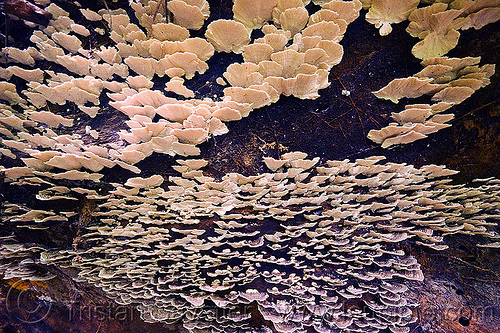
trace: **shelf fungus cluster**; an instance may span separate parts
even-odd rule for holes
[[[366,0],[362,1],[364,9],[369,9],[365,19],[377,28],[382,36],[389,34],[392,30],[391,24],[403,22],[408,19],[410,23],[406,30],[411,36],[421,39],[412,49],[412,53],[419,59],[425,59],[443,56],[457,45],[460,35],[459,30],[466,30],[471,28],[479,29],[488,24],[498,21],[500,17],[500,0],[475,0],[429,1],[431,5],[418,8],[419,0],[404,1],[392,0]]]
[[[181,174],[165,179],[157,174],[147,178],[134,177],[104,193],[81,189],[69,189],[43,184],[43,198],[85,195],[95,200],[97,207],[90,222],[84,228],[79,245],[70,250],[44,250],[40,255],[42,265],[53,264],[77,268],[81,278],[100,288],[120,304],[135,305],[145,321],[181,325],[190,332],[267,332],[271,328],[253,326],[252,321],[258,313],[277,332],[305,332],[311,329],[317,332],[376,332],[380,331],[407,332],[416,318],[412,311],[416,305],[408,293],[408,286],[425,278],[416,259],[403,250],[402,244],[412,243],[438,250],[444,250],[443,237],[455,234],[480,235],[492,241],[481,246],[498,247],[497,231],[500,181],[493,179],[479,180],[477,186],[450,185],[450,176],[456,173],[441,166],[427,165],[418,169],[410,165],[387,162],[381,157],[320,163],[318,158],[308,159],[306,153],[290,152],[277,159],[266,157],[263,161],[271,171],[254,176],[229,173],[219,181],[204,175],[202,169],[208,162],[197,159],[179,160],[175,170]],[[55,221],[46,220],[47,216],[59,216],[52,212],[16,214],[21,208],[9,204],[5,223],[49,225]]]
[[[0,70],[0,99],[10,104],[2,112],[2,125],[6,121],[26,124],[12,131],[10,124],[1,128],[9,139],[3,140],[2,155],[14,157],[17,150],[30,155],[43,153],[43,158],[30,158],[26,168],[40,173],[55,167],[71,171],[83,168],[94,172],[117,165],[137,173],[141,171],[134,165],[154,153],[187,156],[201,154],[196,146],[214,136],[228,132],[225,122],[238,120],[247,116],[251,111],[276,102],[281,94],[310,100],[319,97],[319,90],[327,87],[329,70],[341,61],[344,48],[339,44],[349,24],[357,18],[362,7],[361,1],[316,1],[321,8],[310,15],[303,1],[269,1],[256,4],[247,0],[234,1],[234,20],[220,19],[207,24],[205,38],[191,37],[190,30],[200,29],[209,15],[209,7],[206,1],[170,1],[167,6],[174,16],[174,23],[168,23],[163,2],[147,1],[131,1],[131,7],[139,24],[134,24],[125,9],[94,11],[82,8],[76,23],[66,10],[53,3],[44,9],[53,17],[43,30],[35,30],[30,40],[34,45],[25,49],[5,48],[2,53],[6,61],[17,64]],[[450,116],[438,115],[429,120],[428,110],[408,117],[414,111],[406,111],[396,119],[400,125],[392,124],[379,135],[372,132],[371,138],[381,143],[387,138],[391,138],[384,146],[412,141],[447,126]],[[459,95],[466,95],[477,86],[478,79],[454,80],[446,85],[426,82],[439,74],[429,73],[413,78],[400,80],[404,87],[391,85],[383,91],[399,89],[400,96],[414,97],[416,93],[429,93],[444,87],[433,97],[445,103],[458,103]],[[242,53],[244,62],[231,64],[216,82],[222,85],[228,84],[219,100],[203,99],[184,84],[195,76],[203,74],[215,52]],[[107,97],[113,101],[109,105],[129,117],[113,142],[98,144],[98,134],[93,128],[78,135],[68,135],[65,129],[72,128],[79,117],[99,117],[103,109],[102,100]],[[467,16],[459,22],[469,22],[469,26],[479,28],[481,24],[472,22],[484,17],[490,22],[496,7],[492,4],[481,6],[454,3],[449,6],[461,6],[460,12]],[[105,27],[109,32],[109,43],[94,50],[88,47],[89,30],[84,27],[92,24]],[[64,73],[51,70],[31,69],[42,59],[66,68]],[[375,0],[364,6],[370,9],[367,18],[386,12],[386,7]],[[78,110],[74,115],[55,111],[69,104]],[[24,91],[9,81],[13,78],[27,81]],[[259,28],[263,37],[250,39],[251,31]],[[154,80],[166,81],[158,90]],[[411,10],[405,7],[401,19],[406,17]],[[441,112],[444,104],[440,103],[433,112]],[[476,73],[463,73],[467,78],[480,75]],[[179,98],[167,97],[166,93],[172,93]],[[412,12],[432,8],[435,4]],[[33,137],[31,128],[38,132]]]
[[[392,32],[391,23],[398,23],[408,19],[410,22],[406,30],[411,36],[423,39],[413,47],[412,52],[416,58],[422,59],[423,70],[412,77],[394,80],[385,87],[374,93],[377,97],[390,100],[397,104],[402,97],[413,98],[431,94],[436,104],[422,104],[406,105],[405,110],[398,113],[392,113],[392,118],[397,121],[379,130],[370,130],[368,138],[386,148],[398,144],[407,144],[426,137],[430,134],[450,126],[448,122],[454,118],[454,114],[440,114],[452,106],[460,103],[472,95],[476,90],[489,84],[489,78],[495,73],[495,64],[490,64],[479,67],[480,57],[459,59],[442,57],[457,45],[460,35],[458,30],[479,29],[500,19],[500,1],[496,0],[463,1],[459,0],[432,3],[433,5],[417,8],[419,1],[386,1],[372,0],[363,2],[363,8],[369,9],[365,19],[379,28],[381,36]]]
[[[425,95],[432,95],[431,99],[435,104],[407,104],[404,110],[398,113],[392,113],[391,117],[396,121],[379,130],[371,130],[367,137],[385,148],[398,144],[404,144],[425,138],[430,134],[452,125],[446,123],[454,118],[454,114],[443,114],[446,110],[470,97],[474,92],[490,83],[490,78],[495,72],[495,64],[479,65],[481,57],[454,58],[440,57],[425,60],[421,63],[425,68],[411,77],[392,80],[387,86],[373,93],[379,98],[389,100],[396,104],[403,98],[415,98]]]
[[[250,1],[236,1],[233,8],[235,20],[216,20],[209,23],[204,38],[190,37],[190,30],[200,29],[210,13],[207,1],[169,1],[167,8],[173,13],[175,23],[167,23],[162,2],[130,2],[139,25],[133,23],[124,9],[94,11],[81,8],[77,24],[67,11],[53,3],[44,9],[53,17],[43,30],[35,30],[30,39],[34,46],[22,49],[10,47],[2,50],[6,62],[19,64],[0,70],[0,99],[9,103],[2,111],[2,132],[9,138],[3,141],[2,154],[13,158],[16,154],[11,149],[32,155],[24,160],[26,172],[47,172],[56,167],[73,173],[82,168],[95,172],[117,166],[139,173],[136,164],[154,152],[182,156],[198,155],[200,151],[196,146],[214,136],[228,132],[225,122],[235,121],[247,116],[252,110],[276,102],[281,94],[311,99],[319,97],[318,91],[328,86],[328,71],[342,60],[343,48],[339,43],[349,23],[358,17],[361,6],[359,1],[333,1],[322,3],[323,7],[310,16],[302,1],[281,1],[262,3],[257,16],[251,18],[252,22],[270,22],[274,24],[250,25],[248,10],[256,10]],[[216,52],[243,53],[244,63],[231,64],[217,82],[224,85],[228,82],[231,86],[224,89],[222,98],[218,100],[195,98],[195,92],[184,85],[186,81],[208,70],[207,62]],[[66,134],[81,117],[100,117],[103,108],[102,101],[106,97],[113,100],[108,104],[128,117],[114,142],[99,144],[97,131],[93,128],[78,134]],[[90,32],[84,25],[104,26],[109,32],[110,43],[95,49],[85,47]],[[51,70],[29,69],[42,60],[65,67],[65,73]],[[21,90],[8,81],[15,78],[26,81],[25,89]],[[250,30],[262,29],[263,37],[251,41]],[[74,104],[75,115],[55,111]],[[160,89],[155,87],[153,78],[167,81]],[[176,94],[179,98],[167,97],[166,92]]]
[[[248,101],[239,99],[241,95],[254,96],[252,95],[265,95],[265,105],[276,102],[281,94],[288,96],[293,96],[303,99],[311,99],[319,97],[318,91],[329,86],[328,78],[329,70],[341,61],[343,54],[343,49],[339,42],[342,38],[348,24],[358,17],[361,6],[357,1],[350,2],[332,1],[326,4],[310,17],[301,0],[296,1],[278,1],[276,6],[267,14],[272,15],[274,25],[263,25],[262,30],[264,36],[245,46],[240,49],[244,59],[244,63],[235,63],[229,66],[223,76],[232,87],[224,89],[225,95],[231,96],[233,100]],[[293,42],[289,43],[292,38]]]
[[[366,1],[362,1],[364,9],[368,9],[368,13],[366,15],[366,21],[374,25],[379,31],[380,35],[384,36],[389,34],[392,30],[391,24],[399,23],[407,20],[409,15],[416,9],[420,1],[418,0],[405,1],[383,0],[370,0]]]
[[[406,31],[413,37],[417,37],[422,40],[413,47],[412,52],[418,59],[425,59],[437,57],[444,55],[455,47],[458,43],[460,36],[459,30],[466,30],[472,28],[479,29],[488,24],[500,20],[500,1],[496,0],[485,0],[471,1],[453,0],[449,4],[443,3],[435,3],[430,6],[417,9],[410,14],[409,19],[410,23]]]

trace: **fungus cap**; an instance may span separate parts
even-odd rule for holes
[[[161,176],[159,175],[155,175],[148,178],[134,177],[136,178],[130,178],[126,181],[125,186],[127,186],[137,188],[147,188],[145,189],[157,187],[161,185],[165,179]]]
[[[68,127],[74,126],[73,125],[73,121],[74,120],[65,118],[59,115],[53,114],[52,112],[46,111],[33,111],[29,113],[29,118],[36,121],[47,124],[48,125],[52,127],[59,127],[57,126],[62,125]]]
[[[167,7],[169,11],[173,14],[174,18],[174,23],[185,28],[189,29],[198,30],[202,27],[204,23],[205,17],[200,8],[189,4],[184,1],[180,0],[174,0],[168,2]]]
[[[180,78],[173,78],[169,81],[165,85],[167,91],[171,91],[179,95],[183,96],[187,98],[194,98],[195,96],[194,92],[186,87],[185,85],[184,87],[184,79]]]
[[[211,22],[207,27],[205,35],[207,39],[214,47],[217,52],[227,52],[242,53],[244,47],[250,43],[250,36],[247,30],[243,24],[237,21],[220,19]]]
[[[254,44],[246,45],[243,49],[243,58],[246,63],[250,62],[253,63],[258,64],[262,61],[266,61],[269,60],[271,55],[274,51],[273,47],[267,44],[263,43],[252,43]]]
[[[384,36],[390,33],[392,30],[391,23],[399,23],[407,19],[408,17],[417,7],[419,0],[404,1],[390,0],[372,0],[370,8],[366,16],[366,21],[376,26],[379,30],[380,35]]]
[[[292,38],[296,34],[300,32],[306,25],[308,21],[309,17],[308,12],[304,7],[300,7],[296,8],[291,8],[287,9],[283,12],[281,14],[279,18],[282,30],[290,31]]]
[[[247,29],[251,30],[262,27],[264,24],[272,19],[272,15],[273,9],[277,4],[279,0],[235,0],[232,8],[234,15],[234,20],[242,23]]]
[[[316,36],[320,36],[324,40],[328,40],[339,41],[342,37],[340,26],[332,21],[321,21],[311,25],[305,28],[302,32],[302,37]]]
[[[348,23],[352,23],[355,19],[359,17],[359,14],[362,7],[362,3],[358,0],[349,1],[333,0],[323,4],[323,8],[337,12],[340,16],[340,18],[344,19]]]
[[[184,129],[173,129],[170,133],[178,138],[180,142],[192,144],[198,144],[203,142],[207,140],[208,138],[208,132],[206,129],[202,128],[186,128]]]
[[[75,36],[69,35],[61,32],[57,32],[52,34],[51,38],[64,48],[69,51],[74,53],[78,52],[82,45],[81,41]]]
[[[187,39],[190,35],[188,30],[182,26],[171,23],[157,23],[152,25],[151,33],[153,37],[161,41],[183,41]]]
[[[450,30],[445,34],[439,34],[435,32],[432,32],[425,37],[424,39],[413,46],[412,51],[415,57],[425,60],[426,59],[438,57],[445,55],[447,53],[457,45],[460,35],[458,31],[454,30]]]
[[[408,77],[410,78],[395,79],[389,83],[389,84],[377,91],[372,93],[379,98],[391,100],[392,102],[397,104],[401,98],[405,97],[412,98],[418,97],[427,94],[432,93],[442,88],[442,86],[430,83],[433,81],[431,78],[424,78]]]

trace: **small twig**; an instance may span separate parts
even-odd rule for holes
[[[361,126],[362,128],[363,134],[366,138],[365,128],[360,116],[359,112],[361,111],[356,105],[350,95],[348,95],[348,97],[353,107],[356,111],[357,116]],[[344,90],[347,90],[346,86],[345,86],[339,76],[337,79],[342,86]]]
[[[373,150],[379,148],[379,146],[373,146],[373,147],[358,151],[358,152],[351,154],[346,156],[346,158],[350,158],[354,156],[358,155],[365,152]]]
[[[462,259],[452,256],[448,257],[451,258],[457,261],[472,267],[479,270],[488,272],[492,274],[500,281],[500,276],[491,270],[492,269],[484,268],[480,267],[470,263]]]
[[[104,5],[108,12],[109,15],[110,10],[106,0],[101,0],[101,1]]]
[[[278,138],[276,129],[274,126],[270,127],[265,124],[262,124],[265,128],[269,127],[273,134],[274,140],[274,141],[276,144],[278,155],[279,158],[281,158],[281,154],[280,145]],[[269,115],[269,110],[267,107],[265,111],[268,119],[270,124],[272,120],[270,113]]]
[[[170,14],[167,7],[168,1],[169,0],[165,0],[162,2],[163,1],[159,1],[154,13],[152,21],[152,24],[154,24],[156,17],[159,12],[160,7],[162,4],[163,3],[165,8],[165,12],[167,21],[167,23],[170,23]]]
[[[380,123],[375,119],[367,112],[359,108],[354,102],[354,101],[350,95],[348,96],[350,103],[345,102],[343,99],[338,99],[349,105],[353,108],[356,112],[357,117],[363,132],[364,137],[366,137],[366,132],[364,124],[361,118],[360,113],[364,114],[368,119],[378,126],[381,127]],[[346,86],[345,86],[340,78],[341,77],[336,77],[336,78],[339,82],[344,90],[347,90]]]
[[[112,17],[109,6],[108,5],[106,0],[101,0],[101,1],[104,5],[108,13],[109,17],[109,28],[113,27],[112,26]]]
[[[328,126],[333,129],[334,129],[336,128],[327,121],[321,117],[317,114],[312,111],[309,110],[309,112],[318,118]]]
[[[267,142],[261,138],[256,134],[252,132],[249,133],[258,139],[265,144],[267,144]]]
[[[417,307],[417,309],[418,325],[413,328],[410,333],[416,331],[420,326],[421,328],[421,320],[420,307]]]
[[[309,111],[310,113],[314,115],[318,118],[328,126],[332,128],[333,129],[337,129],[327,121],[321,117],[317,114],[311,111]],[[350,145],[350,141],[347,137],[343,129],[341,124],[339,122],[339,127],[341,131],[343,136],[349,145],[349,146],[353,147]]]
[[[500,281],[492,280],[479,279],[474,277],[461,277],[467,280],[470,280],[478,282],[491,283],[500,283]]]
[[[481,106],[466,113],[460,117],[455,119],[456,121],[460,120],[469,115],[475,112],[485,108],[489,106],[498,102],[500,100],[498,99],[495,100],[489,103],[482,105]]]
[[[4,171],[0,171],[0,209],[3,205],[3,201],[4,197],[3,194],[3,190],[5,178],[5,173]]]
[[[5,49],[8,45],[8,31],[9,21],[10,19],[7,14],[5,17],[5,34],[4,43]]]
[[[98,333],[99,332],[102,325],[103,321],[100,321],[99,325],[96,332],[94,333]]]

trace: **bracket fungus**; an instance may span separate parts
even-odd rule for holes
[[[410,24],[406,30],[411,36],[423,39],[413,47],[412,52],[418,59],[425,59],[437,57],[444,55],[457,45],[460,34],[458,30],[474,27],[480,27],[499,20],[500,16],[494,14],[499,12],[495,6],[499,5],[498,1],[480,1],[476,2],[455,0],[449,3],[435,3],[430,6],[416,9],[409,16]]]
[[[261,27],[268,21],[272,20],[272,15],[273,9],[277,4],[279,0],[235,0],[233,7],[234,19],[239,22],[243,24],[246,28],[250,30]]]
[[[397,121],[379,130],[370,130],[368,138],[386,148],[393,145],[410,143],[425,138],[430,134],[451,126],[447,123],[454,118],[454,114],[440,114],[453,106],[462,102],[469,97],[477,90],[489,84],[490,78],[494,73],[495,64],[478,65],[481,59],[480,57],[456,58],[438,57],[424,60],[420,63],[426,67],[411,77],[393,80],[388,85],[373,93],[379,98],[388,99],[397,104],[402,97],[415,98],[427,94],[432,95],[431,100],[438,103],[430,104],[405,105],[405,110],[398,113],[392,113],[392,118]]]
[[[480,247],[498,248],[499,180],[492,178],[469,185],[450,183],[455,172],[443,166],[394,163],[379,155],[355,160],[329,160],[276,145],[280,156],[266,157],[252,174],[227,173],[216,179],[217,168],[212,159],[198,157],[214,137],[227,134],[231,126],[225,123],[240,120],[280,100],[281,95],[299,99],[317,99],[329,83],[329,73],[344,58],[343,38],[364,7],[367,20],[387,36],[393,25],[409,19],[407,33],[422,40],[412,49],[424,68],[410,77],[395,79],[373,94],[405,107],[391,114],[392,122],[379,130],[371,130],[367,137],[384,148],[414,142],[449,126],[455,114],[445,112],[490,83],[495,71],[495,64],[480,65],[481,57],[451,58],[443,56],[459,42],[459,30],[478,29],[499,19],[499,0],[449,1],[425,5],[415,1],[332,1],[234,0],[231,20],[211,10],[207,0],[130,1],[127,8],[94,10],[73,3],[39,2],[50,17],[46,27],[33,27],[28,48],[6,47],[0,53],[7,67],[0,70],[0,156],[7,166],[0,166],[0,178],[10,189],[27,190],[25,205],[6,200],[1,207],[0,227],[46,229],[56,225],[78,225],[78,236],[69,247],[30,246],[19,243],[15,236],[0,235],[0,274],[5,278],[42,281],[53,278],[50,264],[76,270],[77,278],[90,284],[118,304],[134,307],[146,323],[160,322],[190,332],[407,332],[417,319],[412,312],[417,306],[410,289],[425,278],[419,263],[408,250],[408,244],[440,251],[446,248],[445,238],[454,234],[482,236]],[[343,87],[340,98],[353,100],[355,89]],[[406,104],[406,99],[426,96],[428,103]],[[164,160],[179,163],[165,171]],[[159,170],[147,166],[161,160]],[[55,207],[52,211],[32,208],[37,207]],[[200,311],[208,304],[215,311]]]
[[[167,8],[174,16],[174,23],[188,29],[199,30],[203,26],[204,22],[210,15],[208,1],[204,0],[190,1],[178,0],[168,1]]]
[[[217,20],[209,23],[205,36],[209,42],[213,45],[216,51],[221,52],[226,52],[243,53],[243,47],[249,44],[250,40],[250,36],[247,30],[243,24],[239,22],[231,20]]]
[[[416,9],[420,1],[418,0],[404,1],[371,0],[369,10],[366,16],[366,20],[370,23],[374,24],[379,30],[380,35],[384,36],[390,33],[392,30],[391,24],[395,23],[399,23],[406,20],[411,13]]]
[[[186,174],[207,166],[207,160],[181,159],[177,169],[184,176],[165,179],[159,176],[129,178],[123,185],[115,184],[110,196],[93,196],[99,205],[93,216],[104,223],[86,226],[82,237],[91,240],[93,245],[87,248],[61,252],[57,250],[42,251],[42,264],[68,264],[79,270],[81,278],[99,287],[117,302],[136,306],[145,322],[169,322],[173,315],[189,331],[195,332],[198,326],[211,325],[224,331],[231,325],[250,332],[260,329],[250,325],[251,316],[238,310],[215,321],[210,315],[191,318],[185,315],[203,305],[204,300],[212,300],[217,308],[234,307],[256,303],[256,310],[277,330],[299,329],[359,331],[369,325],[378,330],[407,331],[408,325],[415,321],[407,285],[424,278],[417,260],[394,246],[403,241],[411,241],[438,250],[444,249],[443,236],[453,233],[476,233],[496,239],[484,217],[493,216],[500,205],[497,194],[499,183],[495,180],[483,181],[480,190],[463,191],[462,185],[443,185],[442,181],[456,172],[431,164],[418,169],[409,165],[385,162],[383,157],[319,163],[319,158],[307,159],[307,153],[293,152],[282,155],[282,159],[265,158],[264,163],[273,171],[250,177],[234,174],[225,175],[220,181],[198,175],[193,178]],[[45,212],[33,212],[17,216],[22,223],[49,223]],[[91,193],[85,189],[53,188],[54,193]],[[478,215],[469,215],[472,196],[484,203],[474,205]],[[297,179],[295,170],[311,172],[312,177]],[[97,252],[104,256],[103,262],[91,258]],[[249,221],[265,219],[265,225],[255,225]],[[277,179],[278,171],[289,176]],[[296,321],[299,314],[310,319]],[[350,302],[350,308],[342,308],[343,302]],[[368,303],[363,301],[368,294],[372,294]],[[172,309],[172,302],[183,305]],[[171,310],[167,317],[158,314]],[[376,320],[369,316],[367,312],[376,314]],[[385,205],[374,197],[391,203]],[[302,310],[297,314],[293,309],[298,307]],[[341,189],[332,191],[332,185]]]

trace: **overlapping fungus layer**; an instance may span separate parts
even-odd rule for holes
[[[74,197],[84,193],[99,203],[92,223],[86,226],[80,249],[41,251],[42,263],[76,267],[80,277],[101,288],[120,304],[134,304],[140,311],[144,320],[180,323],[191,332],[258,332],[266,329],[252,326],[252,317],[258,313],[279,332],[302,331],[311,328],[318,332],[376,332],[387,329],[393,332],[407,332],[409,324],[417,318],[411,314],[414,305],[406,294],[408,283],[425,278],[416,259],[406,253],[400,246],[409,242],[440,250],[445,248],[443,237],[454,234],[481,235],[494,241],[483,246],[497,247],[497,212],[500,207],[499,182],[493,179],[483,180],[475,188],[448,184],[454,171],[433,165],[416,168],[410,165],[385,162],[381,156],[354,161],[329,161],[318,167],[319,158],[307,159],[303,152],[285,153],[280,160],[265,157],[264,162],[273,171],[255,176],[228,174],[219,182],[200,171],[207,163],[202,160],[182,160],[176,168],[182,176],[169,178],[167,182],[160,176],[130,178],[124,185],[115,184],[115,190],[100,195],[96,192],[44,186],[43,199]],[[12,204],[7,206],[12,222],[38,227],[50,226],[50,217],[62,216],[51,212],[35,214]]]
[[[387,86],[373,93],[379,98],[390,100],[397,104],[403,97],[414,98],[426,95],[432,95],[431,99],[438,103],[430,104],[407,104],[404,110],[398,113],[392,113],[391,117],[396,121],[379,130],[371,130],[368,135],[370,139],[386,148],[396,144],[404,144],[425,138],[430,134],[452,125],[446,123],[454,119],[454,114],[443,114],[443,112],[469,98],[474,92],[490,83],[490,78],[495,72],[495,64],[487,64],[479,67],[480,57],[455,58],[440,57],[425,60],[420,63],[425,67],[421,71],[410,77],[392,80]]]
[[[0,76],[7,81],[15,76],[28,82],[24,91],[18,91],[13,83],[0,82],[0,99],[9,103],[2,108],[2,133],[9,138],[3,141],[2,154],[12,158],[16,156],[11,149],[33,156],[25,161],[25,171],[48,171],[55,167],[71,171],[83,168],[96,172],[117,165],[136,173],[141,171],[134,165],[154,153],[188,156],[201,154],[196,145],[228,131],[224,122],[237,120],[247,116],[252,110],[276,102],[281,94],[305,98],[319,98],[318,90],[328,87],[328,71],[342,60],[343,48],[339,43],[349,23],[359,15],[360,3],[332,1],[310,17],[301,1],[292,2],[280,1],[263,7],[266,20],[274,19],[274,25],[265,25],[262,29],[265,36],[251,41],[245,17],[251,14],[241,12],[249,7],[242,1],[236,1],[234,8],[236,20],[216,20],[207,25],[205,38],[190,38],[189,29],[200,29],[209,13],[208,3],[204,1],[187,2],[179,1],[169,2],[168,7],[174,15],[174,23],[167,23],[160,3],[151,0],[146,4],[132,1],[131,5],[141,26],[133,24],[124,9],[93,11],[82,8],[80,22],[90,24],[102,24],[109,29],[110,44],[95,50],[83,48],[90,31],[69,17],[69,13],[53,3],[44,9],[53,16],[45,30],[35,30],[30,39],[34,46],[26,49],[6,48],[3,53],[6,61],[20,63],[23,67],[13,66],[0,70]],[[246,62],[230,64],[223,76],[232,86],[224,89],[223,98],[217,101],[195,98],[195,93],[184,85],[185,81],[208,70],[207,62],[216,51],[242,53]],[[109,104],[130,118],[125,123],[127,128],[118,132],[119,139],[99,145],[99,131],[90,129],[86,130],[87,140],[82,140],[81,134],[59,135],[62,129],[74,127],[74,119],[82,116],[99,117],[103,92],[112,100]],[[39,60],[45,60],[64,67],[68,73],[59,73],[51,70],[29,69]],[[51,104],[65,106],[69,101],[79,109],[75,117],[62,115],[52,111]],[[169,77],[164,89],[153,88],[153,78]],[[188,100],[166,97],[164,91],[174,92]],[[216,82],[225,85],[224,79],[220,78]],[[301,24],[295,24],[298,14]],[[90,141],[97,144],[83,144]]]

